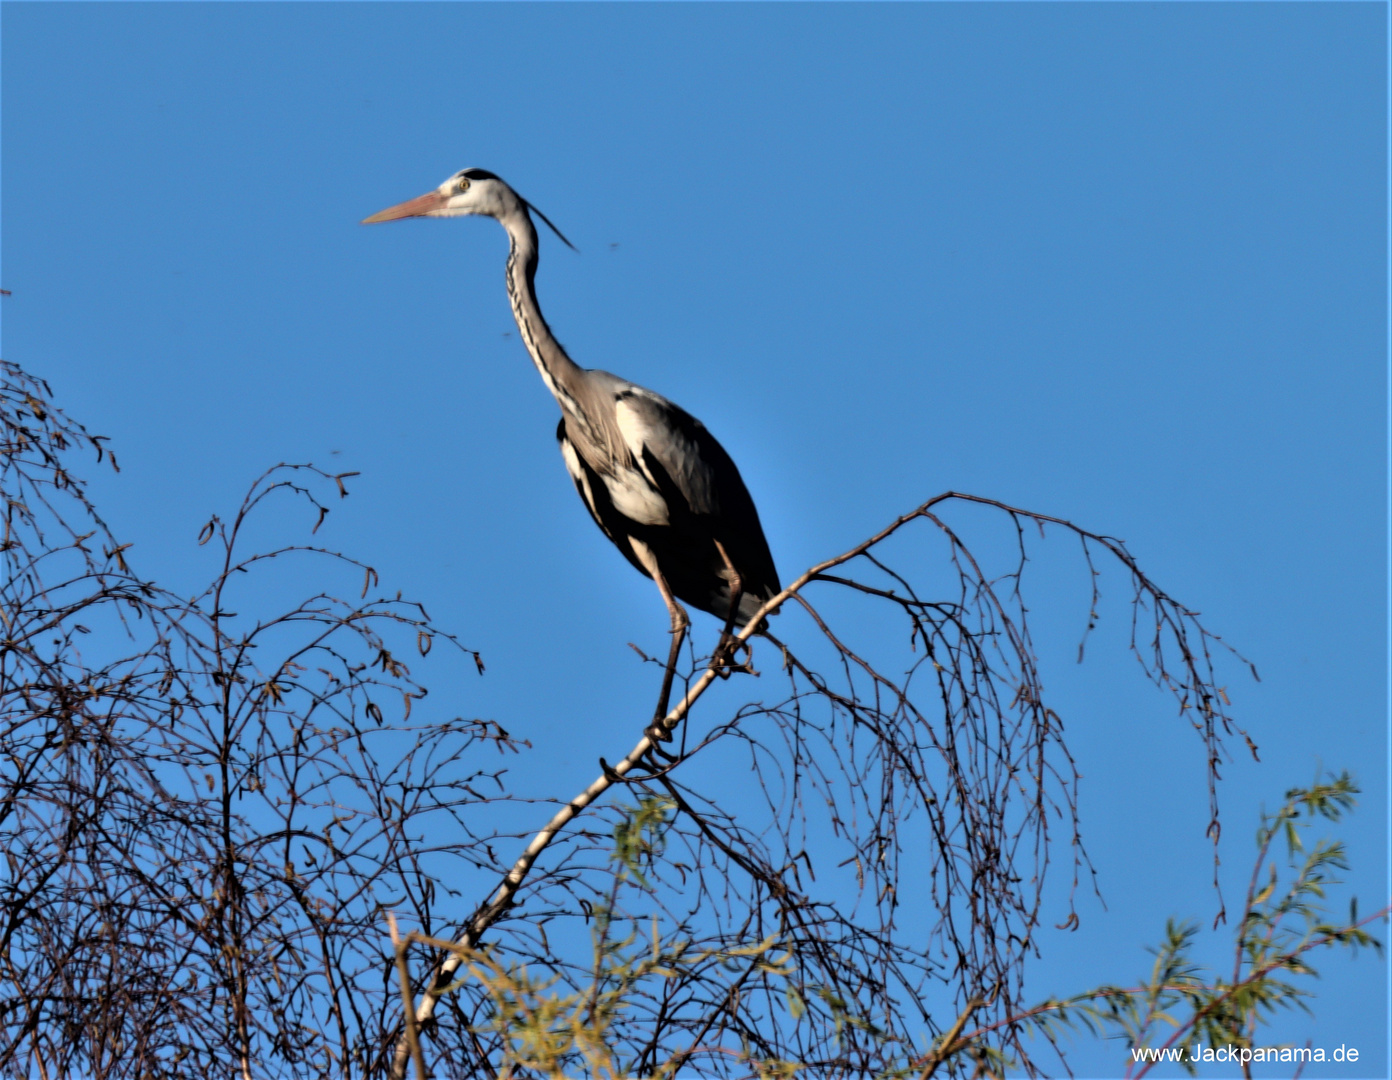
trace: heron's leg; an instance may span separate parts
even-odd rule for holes
[[[668,704],[676,667],[690,621],[688,615],[677,601],[658,564],[655,554],[647,544],[636,538],[629,537],[634,554],[657,586],[670,615],[672,639],[662,685],[653,720],[645,733],[655,741],[670,741],[671,735],[661,724],[668,711]]]
[[[711,667],[719,668],[725,662],[730,646],[734,624],[743,592],[741,576],[735,568],[724,547],[718,540],[712,540],[727,570],[730,587],[730,598],[727,616],[718,645],[712,657]]]
[[[690,620],[686,612],[676,600],[661,572],[654,567],[653,576],[670,614],[672,639],[659,697],[652,724],[647,733],[659,741],[670,741],[672,734],[660,725],[667,714],[670,695],[676,667]]]

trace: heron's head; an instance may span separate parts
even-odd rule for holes
[[[466,168],[454,174],[436,189],[418,197],[385,209],[363,220],[364,225],[419,216],[440,217],[484,215],[500,219],[525,206],[526,202],[495,174],[479,168]]]
[[[489,216],[504,222],[518,213],[525,217],[528,211],[534,213],[569,247],[575,247],[543,213],[518,194],[498,176],[482,168],[466,168],[454,174],[436,189],[418,197],[385,209],[363,220],[362,224],[372,224],[412,217],[448,217],[474,215]]]

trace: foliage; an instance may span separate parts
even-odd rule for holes
[[[474,1032],[501,1048],[501,1061],[495,1064],[499,1078],[533,1074],[556,1080],[579,1075],[615,1079],[639,1075],[665,1080],[710,1052],[698,1039],[683,1049],[653,1046],[642,1061],[620,1057],[623,1040],[615,1030],[638,999],[709,983],[712,975],[724,980],[726,997],[736,993],[749,976],[783,982],[791,1000],[797,1000],[792,980],[795,965],[791,953],[779,950],[772,936],[744,948],[698,949],[689,940],[661,936],[658,917],[643,918],[627,914],[618,906],[622,891],[650,894],[651,888],[638,867],[660,851],[671,802],[645,798],[638,807],[626,808],[615,827],[608,900],[589,909],[592,962],[588,984],[570,992],[558,987],[559,975],[536,978],[526,966],[507,962],[500,947],[474,948],[413,933],[398,941],[398,957],[403,959],[410,944],[417,943],[461,956],[465,973],[440,992],[447,995],[467,987],[483,991],[488,1005]],[[791,1075],[797,1067],[776,1059],[758,1058],[746,1047],[735,1056],[761,1076]]]
[[[1300,833],[1319,819],[1336,822],[1352,807],[1358,790],[1348,774],[1343,773],[1287,793],[1282,807],[1272,816],[1263,815],[1256,836],[1258,852],[1243,912],[1236,925],[1234,965],[1229,979],[1210,971],[1193,959],[1200,931],[1196,923],[1169,921],[1148,979],[1133,987],[1104,986],[1069,999],[1047,1001],[1011,1017],[1007,1023],[1026,1026],[1056,1045],[1070,1027],[1115,1039],[1130,1052],[1126,1076],[1140,1078],[1161,1062],[1176,1061],[1192,1075],[1197,1068],[1190,1052],[1168,1053],[1190,1041],[1211,1049],[1256,1052],[1262,1061],[1258,1030],[1283,1009],[1307,1009],[1311,992],[1296,980],[1317,976],[1311,954],[1332,947],[1371,947],[1381,953],[1381,944],[1364,927],[1387,918],[1389,908],[1359,919],[1356,899],[1350,901],[1347,920],[1329,920],[1325,903],[1328,891],[1342,883],[1336,874],[1349,868],[1343,842],[1320,839],[1308,851]],[[966,1054],[989,1064],[982,1074],[1000,1076],[1013,1063],[998,1043],[999,1025],[987,1025],[941,1043],[917,1062],[931,1071],[954,1054]],[[1279,840],[1285,841],[1288,880],[1283,880],[1271,848]]]
[[[1299,831],[1315,817],[1337,822],[1352,806],[1357,790],[1346,773],[1303,789],[1293,789],[1276,815],[1262,818],[1252,883],[1236,933],[1236,966],[1230,980],[1209,971],[1193,959],[1199,935],[1197,924],[1168,922],[1149,977],[1133,987],[1104,986],[1065,1000],[1049,1000],[997,1022],[970,1028],[971,1019],[988,1003],[971,1001],[953,1026],[921,1053],[909,1051],[841,1006],[841,1021],[864,1028],[903,1056],[879,1076],[929,1079],[942,1068],[969,1061],[974,1077],[1003,1077],[1018,1065],[1002,1036],[1008,1027],[1026,1028],[1056,1047],[1076,1029],[1113,1040],[1128,1053],[1127,1076],[1138,1080],[1160,1062],[1177,1061],[1192,1075],[1197,1065],[1188,1051],[1171,1059],[1165,1052],[1189,1039],[1214,1050],[1259,1051],[1258,1030],[1282,1009],[1305,1008],[1310,991],[1295,981],[1317,976],[1311,954],[1333,946],[1382,948],[1364,927],[1387,918],[1387,909],[1360,920],[1353,900],[1346,921],[1329,921],[1322,900],[1348,866],[1342,842],[1320,840],[1307,852]],[[783,981],[794,1022],[808,1015],[797,986],[797,957],[768,938],[756,947],[722,953],[692,951],[686,941],[661,940],[657,918],[649,920],[649,941],[637,948],[640,920],[630,917],[631,931],[620,941],[612,935],[618,911],[609,905],[594,911],[593,968],[588,988],[557,990],[557,976],[537,980],[525,968],[503,964],[494,948],[472,951],[465,946],[413,934],[400,944],[401,956],[412,941],[464,955],[466,974],[442,992],[451,993],[471,984],[484,991],[491,1006],[480,1032],[498,1037],[497,1076],[539,1075],[556,1080],[574,1075],[615,1078],[640,1075],[665,1080],[703,1054],[726,1052],[753,1076],[786,1077],[820,1071],[816,1064],[756,1057],[747,1045],[737,1052],[699,1047],[665,1048],[642,1064],[618,1057],[616,1031],[624,1009],[642,1008],[645,980],[681,985],[700,982],[698,970],[713,959],[730,972],[754,971]],[[658,806],[646,805],[629,811],[616,833],[613,880],[616,897],[634,861],[655,842],[639,839],[661,818]],[[1283,882],[1270,850],[1277,838],[1285,841],[1291,878]]]

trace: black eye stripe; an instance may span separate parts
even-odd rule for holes
[[[496,174],[480,168],[470,168],[462,171],[459,176],[474,180],[483,180],[487,179],[496,180],[500,179]]]

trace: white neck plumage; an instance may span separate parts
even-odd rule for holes
[[[582,411],[574,395],[581,371],[553,335],[540,310],[536,297],[534,281],[538,260],[538,234],[525,209],[520,209],[500,220],[509,235],[510,249],[506,266],[506,288],[520,335],[546,386],[566,412],[583,421]]]

